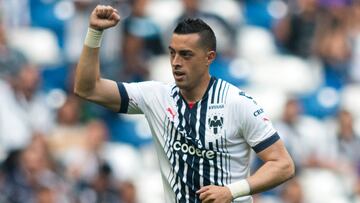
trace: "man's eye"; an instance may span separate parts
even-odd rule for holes
[[[190,53],[184,53],[181,55],[185,58],[189,58],[193,55]]]

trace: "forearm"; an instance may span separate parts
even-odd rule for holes
[[[89,28],[84,42],[85,46],[84,47],[77,66],[75,78],[74,92],[78,95],[87,99],[97,102],[106,106],[112,106],[113,108],[113,103],[119,103],[118,99],[114,99],[117,95],[117,93],[114,94],[116,88],[113,82],[105,81],[100,84],[99,55],[99,49],[101,42],[103,31],[109,28],[115,26],[119,22],[120,18],[118,11],[110,6],[98,5],[92,12],[90,16],[89,23]],[[107,89],[108,93],[104,93]]]
[[[96,84],[100,79],[99,60],[99,48],[91,48],[85,45],[84,47],[77,66],[76,71],[74,88],[74,92],[80,96],[85,98],[95,90]]]
[[[264,164],[252,175],[245,180],[245,179],[227,185],[231,192],[233,198],[235,198],[247,195],[254,194],[265,191],[274,187],[284,182],[289,179],[294,175],[295,171],[294,164],[283,143],[281,140],[279,140],[267,148],[262,151],[257,153],[260,159],[264,160]]]
[[[290,158],[288,161],[269,161],[267,162],[262,166],[251,176],[247,178],[248,184],[249,182],[251,194],[254,194],[265,191],[274,187],[282,183],[291,178],[294,174],[294,167],[292,162]]]

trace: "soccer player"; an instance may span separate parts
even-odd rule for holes
[[[101,78],[99,66],[99,50],[102,34],[105,29],[115,26],[121,19],[117,10],[109,6],[98,5],[90,15],[90,23],[83,50],[77,67],[74,91],[79,96],[102,105],[114,111],[131,114],[144,114],[148,121],[152,132],[159,159],[165,193],[166,202],[195,203],[195,202],[228,203],[233,202],[249,203],[253,201],[250,195],[267,190],[285,181],[294,175],[294,164],[278,135],[263,111],[252,98],[234,86],[209,74],[209,66],[216,56],[216,38],[211,28],[200,19],[188,19],[179,23],[175,29],[169,46],[170,60],[172,71],[175,81],[175,85],[168,85],[153,81],[134,83],[121,83]],[[265,162],[253,175],[249,175],[249,156],[252,149]]]

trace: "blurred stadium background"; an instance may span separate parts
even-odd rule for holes
[[[55,203],[85,202],[163,203],[163,195],[161,179],[149,129],[144,117],[120,115],[93,104],[81,100],[72,94],[73,73],[82,48],[88,24],[88,16],[96,4],[112,5],[120,11],[122,20],[119,26],[106,31],[101,48],[101,67],[103,76],[119,81],[135,82],[146,80],[156,80],[172,82],[167,46],[173,27],[179,19],[186,17],[201,17],[213,27],[218,38],[218,57],[211,67],[211,73],[245,90],[262,105],[278,130],[297,166],[297,176],[287,183],[272,190],[255,196],[255,203],[360,203],[360,1],[356,0],[100,0],[0,0],[0,202],[22,203],[26,202]],[[252,166],[254,170],[262,163],[254,157]]]

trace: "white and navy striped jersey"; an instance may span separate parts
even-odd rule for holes
[[[270,121],[264,116],[263,109],[257,105],[254,100],[236,87],[220,79],[212,77],[203,98],[192,106],[187,104],[176,85],[168,85],[152,81],[136,83],[117,83],[122,100],[120,112],[132,114],[143,113],[147,119],[153,135],[159,159],[167,203],[175,202],[184,203],[200,203],[199,196],[195,193],[201,187],[207,185],[218,185],[222,186],[249,177],[249,158],[251,149],[258,153],[280,139]],[[252,202],[251,196],[235,199],[233,202],[247,203]]]

